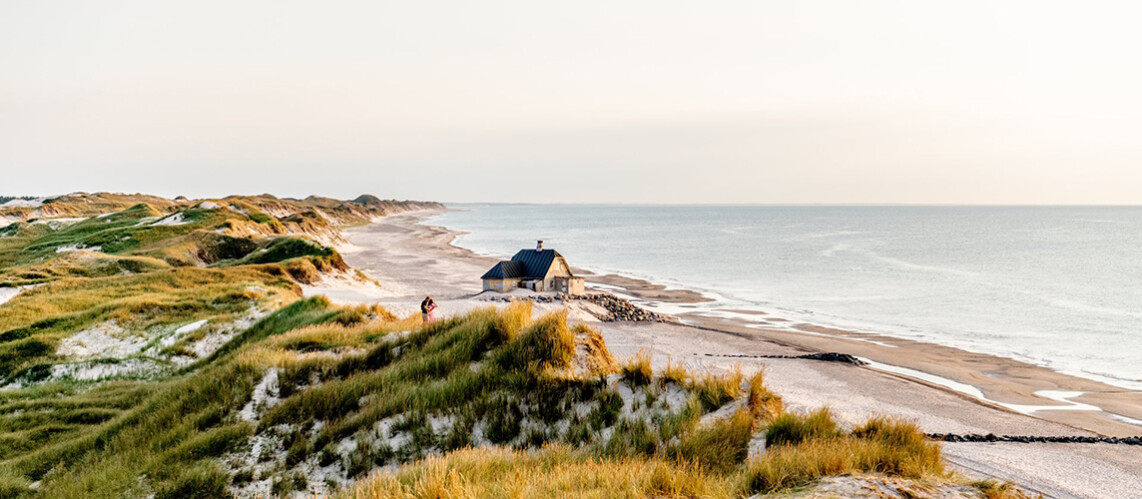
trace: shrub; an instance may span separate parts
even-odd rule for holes
[[[486,426],[484,430],[484,436],[493,443],[500,444],[508,443],[520,434],[520,420],[522,416],[517,403],[504,396],[499,396],[490,400],[486,413]]]
[[[169,460],[196,460],[220,455],[240,443],[244,442],[253,430],[251,423],[242,423],[225,426],[200,434],[188,439],[169,453],[166,457]]]
[[[660,382],[664,385],[672,383],[682,386],[688,385],[691,379],[690,373],[685,369],[681,363],[676,364],[672,361],[668,361],[666,366],[661,375]]]
[[[765,421],[770,421],[777,417],[783,413],[783,403],[781,397],[771,392],[764,384],[764,372],[759,370],[750,380],[750,390],[747,402],[749,408],[752,413],[754,418]]]
[[[244,264],[257,264],[279,262],[294,258],[309,256],[327,257],[335,255],[335,250],[319,245],[308,240],[295,237],[281,237],[272,240],[260,249],[251,253],[237,263]]]
[[[213,466],[207,465],[200,465],[192,468],[181,475],[172,483],[156,492],[155,499],[212,499],[230,496],[225,489],[229,478],[225,473]]]
[[[432,456],[391,473],[378,473],[338,496],[345,499],[380,499],[418,497],[698,497],[727,498],[734,495],[733,484],[724,477],[711,475],[698,466],[655,457],[645,458],[600,459],[582,451],[576,451],[562,445],[552,445],[537,451],[525,451],[498,449],[465,449],[438,456]]]
[[[598,400],[598,405],[587,417],[591,427],[597,430],[613,425],[617,420],[624,403],[621,396],[615,392],[610,390],[606,390],[598,393],[595,398]]]
[[[642,419],[623,419],[615,426],[611,437],[603,448],[604,455],[620,457],[647,455],[652,455],[656,452],[658,445],[656,436]]]
[[[498,364],[505,369],[522,369],[534,372],[550,368],[564,368],[570,365],[574,356],[575,342],[574,336],[566,323],[565,312],[558,312],[546,316],[533,323],[514,340],[509,343],[498,358]]]
[[[529,301],[515,301],[500,311],[493,322],[491,338],[495,345],[503,344],[515,339],[526,326],[531,322],[532,308],[532,303]]]
[[[653,374],[650,355],[646,350],[640,350],[635,356],[622,367],[622,374],[624,379],[633,386],[641,386],[649,384],[652,380]]]
[[[972,482],[970,485],[980,490],[987,499],[1029,499],[1031,497],[1010,483],[991,479]]]
[[[576,339],[576,348],[581,348],[585,358],[585,373],[580,374],[592,376],[605,376],[619,372],[619,366],[614,360],[601,334],[597,331],[583,324],[578,324],[572,329]]]
[[[795,445],[810,439],[825,439],[835,437],[840,435],[837,425],[833,419],[830,411],[825,407],[812,412],[806,416],[800,416],[788,413],[783,414],[774,419],[767,428],[766,440],[768,445],[774,446],[789,445]]]
[[[928,440],[924,433],[914,422],[883,417],[873,417],[854,429],[851,434],[855,437],[883,441],[888,444],[903,448],[918,448],[927,444]]]
[[[770,423],[767,437],[773,447],[759,459],[751,462],[746,474],[746,487],[749,492],[766,493],[790,487],[804,485],[824,476],[863,472],[882,473],[910,478],[943,475],[944,469],[939,446],[927,440],[923,433],[914,423],[878,417],[858,426],[851,435],[842,435],[827,409],[820,409],[804,417],[784,413]]]
[[[821,477],[862,472],[874,472],[894,474],[908,478],[943,475],[944,471],[938,447],[934,444],[921,451],[898,448],[883,440],[868,440],[847,436],[804,440],[798,444],[781,446],[770,450],[758,459],[751,462],[746,472],[745,487],[748,493],[768,493],[787,488],[810,484]]]
[[[236,471],[232,478],[232,483],[235,485],[242,485],[251,482],[254,478],[254,474],[252,469],[243,469]]]
[[[671,454],[681,459],[721,472],[728,472],[747,458],[749,442],[754,431],[754,422],[749,410],[739,409],[729,418],[718,420],[705,427],[698,428],[684,435],[680,443],[671,450]]]
[[[710,411],[717,409],[740,395],[742,379],[743,377],[739,366],[732,371],[721,375],[706,373],[701,378],[693,378],[688,387],[697,394],[705,410]]]

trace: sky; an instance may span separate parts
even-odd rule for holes
[[[79,191],[143,192],[169,196],[211,197],[268,192],[283,196],[323,195],[344,198],[369,193],[388,198],[466,202],[661,203],[1142,204],[1142,5],[1136,2],[803,0],[793,1],[404,1],[105,1],[0,0],[0,195],[45,195]]]

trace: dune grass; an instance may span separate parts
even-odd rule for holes
[[[828,439],[842,435],[828,408],[820,408],[806,415],[800,415],[789,413],[784,413],[775,418],[769,425],[767,429],[767,442],[772,445],[795,445],[808,440]]]
[[[763,456],[750,462],[744,474],[745,487],[748,491],[766,493],[809,484],[821,477],[859,473],[879,473],[909,478],[944,477],[945,473],[939,445],[928,440],[924,434],[914,423],[880,417],[870,419],[850,432],[840,430],[827,409],[821,409],[806,415],[783,414],[771,422],[767,429],[767,438],[771,447]]]
[[[653,377],[653,373],[649,351],[640,350],[635,357],[622,366],[622,374],[624,379],[633,386],[641,386],[649,384]]]
[[[929,441],[914,423],[881,417],[872,418],[848,432],[837,425],[827,408],[800,415],[784,412],[780,397],[765,388],[763,372],[750,377],[742,406],[727,418],[700,425],[698,419],[712,404],[741,397],[743,375],[738,369],[722,375],[688,373],[672,364],[665,375],[656,377],[644,353],[624,365],[619,378],[647,405],[659,404],[651,389],[686,387],[690,392],[687,405],[667,418],[650,422],[621,415],[627,405],[612,391],[604,389],[595,398],[598,404],[588,419],[585,440],[606,426],[611,438],[597,445],[580,445],[582,441],[571,438],[529,446],[537,451],[526,453],[498,450],[461,448],[421,460],[392,473],[380,474],[342,493],[342,497],[367,498],[408,497],[506,497],[560,495],[611,497],[743,497],[759,493],[774,493],[808,485],[825,476],[879,474],[951,484],[942,463],[938,445]],[[748,455],[750,440],[764,428],[770,449],[751,460]],[[655,476],[677,477],[681,480],[661,482]]]
[[[160,329],[203,319],[216,318],[220,320],[243,315],[259,309],[274,308],[296,299],[296,283],[281,273],[269,268],[243,268],[225,272],[194,267],[106,277],[61,279],[25,291],[0,308],[0,379],[34,381],[50,365],[58,361],[55,352],[61,340],[74,333],[100,324],[113,323],[144,337]]]
[[[27,422],[26,426],[37,428],[60,424],[60,408],[71,407],[75,410],[112,407],[99,413],[101,417],[78,421],[64,438],[50,439],[26,447],[0,460],[0,476],[20,477],[17,482],[44,481],[38,492],[50,496],[73,497],[91,493],[106,496],[126,496],[154,492],[175,497],[189,485],[205,486],[202,481],[214,476],[213,487],[228,484],[229,472],[222,472],[211,460],[236,446],[244,444],[255,428],[249,423],[235,420],[233,414],[247,403],[254,385],[264,372],[260,367],[240,360],[234,351],[189,376],[161,382],[109,383],[92,390],[35,402],[42,409],[33,425],[26,407],[39,396],[0,405],[0,412],[8,422]],[[265,337],[344,315],[342,311],[331,310],[327,300],[319,298],[298,302],[264,319],[252,329]],[[150,478],[146,483],[137,479],[144,475]]]
[[[89,206],[115,207],[114,214],[67,223],[20,223],[0,231],[0,286],[34,285],[0,307],[0,383],[24,387],[0,391],[0,497],[222,497],[236,490],[266,490],[278,496],[311,488],[309,470],[331,467],[348,478],[361,477],[380,466],[402,465],[396,472],[378,475],[342,492],[343,497],[523,497],[565,495],[592,497],[737,497],[804,486],[828,474],[871,473],[930,478],[944,476],[938,448],[914,424],[876,417],[850,431],[839,427],[826,409],[805,415],[785,414],[781,398],[764,386],[764,373],[693,373],[672,362],[656,373],[645,351],[620,367],[597,332],[582,324],[571,327],[564,312],[536,318],[527,302],[486,309],[425,325],[416,316],[400,318],[377,306],[342,307],[320,298],[301,299],[299,283],[312,283],[324,273],[351,271],[334,250],[298,236],[328,237],[335,223],[357,223],[404,204],[365,197],[349,203],[317,198],[284,201],[270,196],[236,197],[207,204],[187,201],[137,200],[121,195],[86,195],[53,199],[53,213],[92,216]],[[69,336],[111,324],[123,333],[147,338],[146,348],[125,357],[84,359],[93,366],[146,361],[163,368],[158,374],[132,379],[83,379],[52,374],[74,362],[57,352]],[[172,360],[213,327],[252,317],[219,348],[175,365]],[[751,459],[749,446],[764,429],[770,450]],[[1010,492],[1002,484],[976,485],[991,498]],[[202,321],[202,329],[174,338],[176,328]],[[702,418],[732,403],[721,419]],[[98,247],[100,251],[58,251]]]
[[[344,492],[345,497],[503,496],[569,494],[592,496],[731,497],[798,487],[828,475],[869,472],[912,477],[942,477],[939,450],[912,424],[875,418],[847,433],[839,429],[825,409],[806,416],[780,414],[780,398],[763,387],[757,374],[742,394],[742,373],[687,375],[685,385],[657,379],[636,383],[619,374],[617,380],[638,396],[625,401],[604,378],[558,376],[575,355],[577,339],[560,313],[530,321],[531,307],[517,303],[503,310],[488,309],[410,330],[416,319],[399,319],[376,307],[336,307],[319,298],[297,301],[262,320],[185,376],[161,382],[116,382],[83,392],[51,384],[0,396],[0,414],[18,414],[0,446],[0,490],[29,495],[31,482],[40,481],[38,493],[54,496],[103,495],[182,497],[196,491],[223,492],[235,484],[274,476],[274,490],[282,493],[307,487],[304,476],[288,471],[305,463],[341,463],[350,475],[360,475],[382,464],[407,463],[398,473],[378,476]],[[255,422],[236,418],[270,368],[278,370],[281,402],[263,410]],[[234,469],[226,456],[248,452],[251,436],[286,436],[262,467]],[[744,396],[745,403],[728,418],[698,425],[711,400]],[[747,459],[749,440],[763,427],[771,434],[771,449],[759,458]],[[406,435],[407,444],[396,449],[374,430],[377,424],[388,424],[392,433]],[[687,389],[687,404],[671,411],[665,404],[667,389]],[[344,455],[333,444],[352,439],[357,449]],[[663,408],[644,419],[635,415],[651,407]],[[464,450],[481,442],[501,448]],[[67,407],[74,419],[53,417]],[[429,423],[444,418],[445,428]]]
[[[638,454],[613,458],[557,443],[529,453],[504,449],[462,449],[440,456],[432,456],[393,472],[380,472],[337,496],[346,499],[426,497],[746,497],[756,493],[769,494],[809,485],[824,476],[881,474],[921,480],[927,483],[955,483],[946,477],[936,444],[923,441],[923,435],[908,423],[882,419],[871,419],[860,433],[803,440],[796,444],[778,445],[759,458],[749,461],[724,450],[743,449],[755,422],[744,409],[706,430],[692,434],[681,446],[697,449],[687,453]],[[991,497],[1026,497],[1008,485],[990,482],[975,485]]]
[[[699,431],[695,425],[705,408],[696,390],[682,408],[671,408],[662,396],[656,411],[645,406],[639,416],[604,378],[609,372],[572,376],[567,369],[588,333],[568,327],[563,313],[532,320],[529,304],[514,304],[502,310],[490,308],[409,330],[412,319],[398,319],[377,307],[336,307],[323,298],[296,301],[258,322],[210,357],[184,369],[182,375],[163,381],[105,383],[91,390],[47,384],[4,396],[0,411],[8,425],[0,437],[0,474],[7,488],[28,493],[31,482],[40,481],[39,493],[62,496],[154,494],[172,498],[194,489],[219,490],[230,485],[232,476],[263,477],[270,469],[281,473],[305,463],[338,462],[353,476],[379,465],[409,462],[481,442],[523,449],[561,443],[604,455],[651,456],[664,453],[715,467],[713,446],[738,445],[748,430],[715,427]],[[264,450],[267,466],[233,469],[219,464],[227,456],[248,451],[252,436],[278,439],[281,446]],[[255,421],[238,417],[269,370],[277,370],[279,404],[258,409]],[[406,435],[397,448],[375,429],[378,424],[388,425],[392,434]],[[301,481],[291,479],[275,482],[278,492],[287,491]],[[337,450],[345,440],[354,441],[355,450],[347,454]],[[605,359],[578,359],[586,365],[614,363]],[[745,451],[735,451],[730,459],[739,462]]]
[[[189,497],[192,491],[211,494],[226,489],[232,472],[216,459],[246,444],[258,426],[237,416],[274,357],[272,350],[262,358],[247,355],[273,336],[323,323],[346,328],[374,321],[401,323],[380,307],[335,307],[323,298],[300,300],[299,282],[311,282],[319,272],[347,269],[335,251],[298,236],[325,236],[334,223],[314,213],[303,225],[281,221],[249,206],[270,201],[279,213],[313,210],[309,202],[243,198],[238,204],[179,202],[143,196],[77,194],[44,201],[43,216],[72,216],[82,220],[30,220],[7,227],[0,234],[0,286],[31,286],[0,306],[0,385],[8,385],[0,394],[0,497],[34,494],[52,497],[118,497],[154,494],[158,497]],[[232,337],[222,348],[192,363],[174,362],[173,357],[195,356],[190,344],[230,324],[244,324],[278,310]],[[318,203],[346,221],[365,220],[392,206],[384,201],[367,208],[329,200]],[[146,368],[125,378],[71,377],[75,372],[116,372],[120,365]],[[81,353],[92,342],[130,342],[126,353]],[[79,343],[79,358],[65,357],[60,348],[73,334],[88,333]],[[232,228],[248,222],[260,227],[235,236]],[[176,328],[194,324],[200,329],[176,336]],[[228,265],[204,268],[207,264],[226,260]],[[30,216],[30,208],[10,216]]]
[[[442,456],[434,456],[402,469],[395,474],[379,473],[365,481],[358,487],[337,496],[342,499],[380,499],[418,497],[485,498],[550,497],[619,498],[661,497],[666,498],[690,498],[697,497],[726,498],[735,496],[733,483],[725,477],[711,473],[700,467],[661,458],[602,458],[562,445],[552,445],[535,452],[501,449],[464,449]]]

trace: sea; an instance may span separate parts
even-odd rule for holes
[[[780,206],[706,206],[458,204],[427,222],[464,232],[454,243],[480,254],[505,258],[540,241],[564,255],[572,266],[598,273],[615,273],[704,294],[714,301],[699,305],[698,311],[753,310],[801,322],[910,339],[1011,358],[1134,390],[1142,390],[1142,207]]]

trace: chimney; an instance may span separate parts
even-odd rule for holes
[[[543,250],[543,242],[542,240],[538,240],[537,243],[536,251],[539,252]]]

